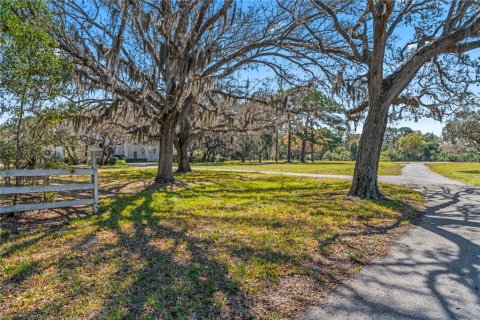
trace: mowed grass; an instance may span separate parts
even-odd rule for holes
[[[149,187],[140,192],[115,196],[104,196],[101,202],[101,214],[68,220],[58,226],[41,226],[18,233],[2,228],[0,250],[0,319],[33,318],[68,319],[91,318],[122,319],[175,319],[252,318],[271,319],[292,318],[315,303],[342,280],[358,271],[377,254],[386,253],[388,246],[398,227],[408,223],[422,205],[423,199],[420,193],[397,186],[382,185],[382,189],[389,199],[374,201],[346,197],[349,182],[256,174],[199,171],[177,177],[185,186],[163,189]],[[110,185],[114,181],[120,185],[154,178],[155,169],[130,169],[101,171],[100,182]]]
[[[466,183],[471,185],[480,186],[480,163],[468,162],[456,162],[454,163],[428,163],[427,166],[433,171],[439,174],[452,179]]]
[[[218,168],[241,170],[258,170],[284,172],[324,174],[353,175],[355,163],[354,161],[319,161],[312,163],[302,163],[296,162],[292,163],[282,162],[277,163],[270,161],[260,163],[254,161],[250,162],[228,161],[229,162],[213,163],[197,163],[193,164],[193,167]],[[400,175],[402,168],[407,164],[400,162],[381,162],[379,166],[379,175]]]

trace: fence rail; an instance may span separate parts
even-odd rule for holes
[[[10,206],[0,207],[0,214],[5,214],[19,212],[35,210],[50,209],[76,206],[95,205],[94,199],[81,199],[79,200],[61,201],[55,202],[51,202],[30,204],[16,205]]]
[[[56,176],[63,175],[93,175],[96,169],[39,169],[33,170],[12,170],[0,171],[0,177],[32,177],[36,176],[37,177]]]
[[[44,185],[32,186],[8,187],[0,187],[0,195],[24,194],[34,193],[53,192],[69,191],[86,190],[93,190],[95,186],[93,183],[84,183],[82,184],[78,183],[73,184],[58,185],[48,186]]]
[[[5,214],[25,211],[80,206],[93,205],[93,212],[97,213],[98,197],[98,173],[96,167],[96,157],[92,152],[92,169],[50,169],[28,170],[12,170],[0,171],[0,176],[6,180],[10,178],[27,177],[44,177],[44,185],[28,186],[12,186],[0,187],[0,195],[13,195],[52,192],[75,191],[86,191],[91,190],[92,194],[90,199],[82,199],[63,201],[13,205],[9,206],[0,206],[0,215]],[[63,176],[65,175],[91,175],[91,183],[73,183],[57,185],[48,185],[50,176]]]

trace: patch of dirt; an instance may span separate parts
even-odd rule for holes
[[[252,301],[252,313],[259,318],[291,319],[299,316],[310,307],[314,306],[344,282],[359,272],[371,262],[388,254],[393,244],[402,236],[410,230],[412,224],[407,224],[385,229],[381,232],[371,230],[357,235],[353,234],[337,235],[328,240],[320,246],[313,263],[304,267],[309,271],[308,275],[297,274],[280,278],[278,283],[263,288]]]
[[[24,231],[32,231],[40,227],[53,227],[61,225],[70,219],[86,216],[92,214],[91,206],[87,207],[73,207],[53,209],[38,210],[16,213],[12,217],[4,216],[0,218],[0,227],[10,233],[15,234]]]
[[[145,190],[153,185],[154,185],[150,179],[145,181],[137,181],[127,182],[123,181],[119,182],[110,182],[100,185],[99,192],[100,198],[104,198],[121,194],[133,194]]]
[[[296,315],[305,310],[305,306],[312,306],[325,296],[325,286],[310,277],[301,275],[293,275],[280,278],[276,286],[270,286],[263,289],[254,300],[253,313],[259,315],[271,315],[280,316],[283,318],[291,318]]]

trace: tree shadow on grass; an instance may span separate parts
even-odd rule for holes
[[[389,252],[390,246],[409,228],[403,227],[409,224],[416,224],[420,220],[422,212],[419,209],[397,199],[384,198],[377,200],[366,200],[381,206],[402,213],[394,217],[387,216],[385,223],[371,223],[370,219],[356,216],[360,223],[357,226],[334,233],[325,239],[319,242],[319,250],[324,257],[332,264],[336,266],[334,276],[325,276],[330,285],[330,291],[334,290],[346,280],[380,257],[385,255]],[[378,215],[373,218],[379,218]]]
[[[462,171],[460,171],[458,172],[469,174],[480,174],[480,170],[466,170]]]
[[[168,226],[164,221],[154,215],[155,211],[152,206],[154,190],[148,190],[129,197],[115,200],[110,205],[113,211],[104,219],[99,222],[99,227],[111,229],[118,237],[118,244],[123,261],[128,261],[121,266],[114,281],[122,281],[123,277],[129,278],[127,285],[120,285],[121,290],[115,290],[106,298],[101,314],[115,314],[124,318],[136,319],[141,317],[154,318],[208,318],[221,317],[245,319],[252,318],[246,298],[241,296],[238,283],[229,278],[226,265],[212,258],[208,251],[212,245],[211,241],[192,237],[181,227]],[[128,216],[124,215],[126,207],[140,200],[139,205],[134,208]],[[132,224],[130,232],[124,231],[126,221]]]
[[[146,191],[130,196],[118,197],[108,204],[110,213],[97,223],[99,229],[106,229],[114,232],[119,240],[112,248],[103,248],[104,253],[114,248],[119,250],[116,255],[121,257],[122,261],[118,271],[108,281],[116,289],[104,299],[102,314],[114,314],[123,318],[192,318],[196,319],[215,318],[230,318],[245,319],[254,318],[257,314],[252,311],[254,302],[240,288],[245,285],[232,279],[227,264],[215,257],[211,250],[218,249],[214,241],[207,238],[195,237],[183,219],[193,219],[188,211],[174,217],[175,203],[168,201],[170,194],[166,192],[167,201],[163,202],[162,214],[157,213],[158,202],[154,205],[156,191],[150,187]],[[222,245],[221,250],[225,250],[231,259],[247,264],[252,263],[290,265],[301,267],[308,273],[317,272],[320,265],[305,266],[298,258],[287,253],[280,253],[269,248],[250,247],[243,243]],[[215,220],[226,221],[230,224],[246,224],[273,227],[261,219],[255,220],[245,218],[205,217],[206,221]],[[325,287],[325,280],[323,276],[312,276],[320,290]],[[270,274],[267,266],[264,277],[273,281],[277,279],[274,271]],[[81,246],[90,241],[91,237],[86,237]],[[170,193],[176,197],[184,198],[177,193]],[[238,196],[238,190],[230,190]],[[165,219],[165,215],[170,215],[169,210],[172,215]],[[284,187],[278,186],[277,191]],[[330,276],[327,272],[324,276]]]
[[[11,267],[6,267],[4,271],[9,277],[4,281],[2,283],[3,286],[16,286],[20,283],[26,280],[35,274],[40,273],[40,265],[36,262],[25,261],[25,262],[19,264]]]
[[[42,240],[43,238],[47,237],[48,233],[46,232],[41,232],[43,233],[39,233],[32,237],[29,237],[25,240],[17,241],[17,243],[8,247],[7,249],[1,252],[1,257],[3,258],[7,258],[12,255],[19,251],[25,250],[26,249]],[[6,236],[1,240],[7,242],[9,237]]]

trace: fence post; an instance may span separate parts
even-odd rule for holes
[[[49,184],[49,176],[45,176],[43,179],[43,185],[48,186]],[[45,191],[43,194],[44,201],[47,201],[47,194]]]
[[[91,181],[94,185],[93,194],[93,212],[95,215],[98,211],[98,174],[96,164],[96,152],[92,150],[91,155],[91,168],[93,169],[93,173],[91,177]]]

